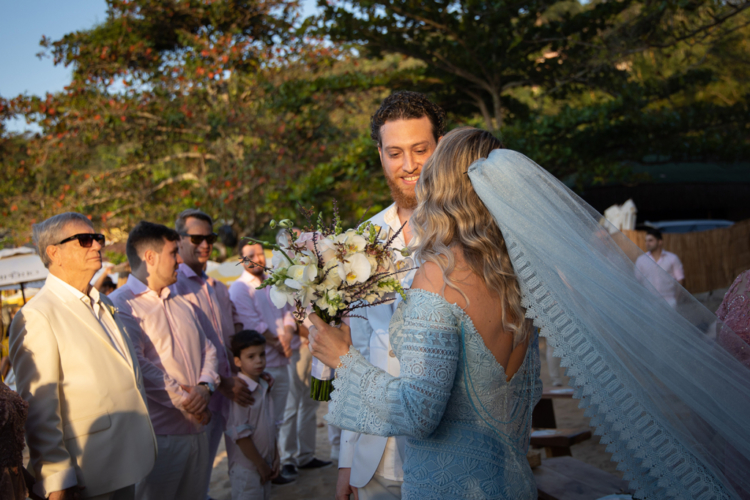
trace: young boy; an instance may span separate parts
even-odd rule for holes
[[[229,470],[233,500],[270,500],[271,480],[279,475],[279,456],[277,446],[278,425],[273,418],[273,403],[268,394],[268,383],[260,377],[266,367],[265,346],[266,340],[261,334],[253,330],[243,330],[231,337],[231,349],[234,356],[234,362],[241,372],[237,375],[247,383],[255,402],[246,408],[232,401],[226,429]]]

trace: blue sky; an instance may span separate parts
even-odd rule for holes
[[[0,0],[0,97],[9,98],[24,93],[40,95],[61,90],[69,83],[71,76],[71,69],[60,66],[55,66],[50,58],[39,59],[35,56],[42,48],[38,45],[43,34],[55,41],[70,32],[89,28],[106,19],[106,2],[102,0]],[[306,14],[313,13],[315,0],[302,0]],[[16,121],[7,125],[12,130],[20,130],[26,127],[24,122]]]

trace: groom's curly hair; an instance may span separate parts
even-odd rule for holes
[[[436,143],[445,131],[445,113],[442,108],[433,103],[423,94],[411,91],[399,91],[388,96],[371,118],[371,137],[378,145],[382,145],[380,133],[382,126],[388,121],[403,119],[416,119],[428,117],[432,125],[432,130]]]

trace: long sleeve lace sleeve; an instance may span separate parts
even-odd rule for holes
[[[400,363],[401,377],[394,377],[369,363],[355,348],[342,358],[344,364],[337,370],[330,413],[326,416],[329,423],[351,431],[384,436],[402,435],[417,438],[425,438],[434,431],[444,414],[454,381],[459,358],[460,336],[458,321],[449,304],[439,296],[428,292],[414,290],[409,293],[408,301],[400,304],[390,324],[391,343]]]

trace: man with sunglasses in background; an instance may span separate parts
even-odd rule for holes
[[[36,477],[34,492],[41,497],[56,500],[79,499],[133,500],[135,492],[134,485],[148,474],[154,465],[157,452],[157,444],[148,413],[142,374],[132,345],[124,330],[117,311],[110,300],[91,286],[90,281],[101,266],[101,250],[105,241],[104,236],[95,232],[88,217],[68,211],[33,226],[33,239],[49,275],[43,288],[13,319],[10,336],[10,355],[16,374],[19,393],[29,404],[26,434],[31,456],[30,467]]]
[[[207,384],[211,397],[209,408],[212,414],[212,418],[206,429],[209,443],[209,459],[206,466],[209,470],[209,478],[220,441],[223,434],[231,400],[243,406],[251,405],[253,400],[246,383],[238,377],[233,375],[226,346],[230,338],[236,331],[234,318],[235,314],[226,286],[220,282],[208,277],[204,271],[218,236],[213,230],[213,220],[208,214],[196,209],[188,209],[180,213],[175,223],[175,229],[180,236],[178,248],[181,261],[178,270],[176,283],[170,286],[171,293],[184,296],[193,306],[205,335],[216,346],[220,381],[218,388]]]

